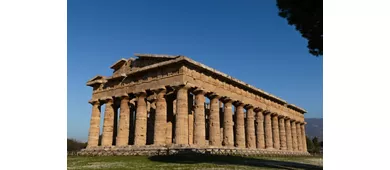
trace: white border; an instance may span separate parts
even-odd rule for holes
[[[13,1],[0,1],[0,55],[1,93],[0,143],[1,149],[0,153],[1,157],[0,169],[58,169],[66,167],[66,150],[67,90],[66,86],[67,72],[67,2],[63,0],[58,1],[48,0],[13,0]]]

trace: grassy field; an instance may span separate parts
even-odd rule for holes
[[[250,157],[206,155],[188,156],[180,155],[176,156],[154,156],[150,157],[144,156],[137,156],[95,157],[86,157],[68,156],[67,165],[69,169],[103,169],[107,170],[116,169],[154,169],[152,170],[161,169],[241,169],[302,169],[309,170],[322,169],[322,157]]]

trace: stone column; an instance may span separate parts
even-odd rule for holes
[[[286,135],[287,143],[287,150],[289,151],[293,151],[293,147],[292,136],[291,124],[290,119],[286,117],[285,120]]]
[[[279,126],[280,142],[280,146],[281,150],[287,150],[287,141],[286,136],[285,125],[285,121],[283,116],[280,116],[279,119]]]
[[[235,146],[241,148],[245,148],[245,132],[244,115],[244,105],[242,102],[238,101],[237,101],[235,102],[234,102],[236,109],[236,123],[235,136],[236,134],[235,141]]]
[[[279,130],[278,119],[278,115],[274,114],[270,116],[272,116],[272,125],[273,135],[274,149],[279,150],[280,148],[280,143]]]
[[[306,152],[307,152],[307,145],[306,140],[305,125],[307,123],[302,123],[301,126],[301,133],[302,139],[303,151]]]
[[[119,129],[118,134],[116,140],[116,146],[127,146],[128,144],[129,137],[130,123],[130,114],[129,101],[129,97],[127,94],[123,94],[125,95],[121,96],[120,108],[119,123]]]
[[[139,146],[146,145],[147,125],[147,107],[145,99],[147,94],[145,93],[147,92],[138,92],[140,93],[136,93],[137,101],[136,115],[135,130],[135,134],[134,145]]]
[[[205,100],[205,92],[202,90],[198,89],[194,91],[195,96],[195,100],[194,119],[194,141],[193,141],[195,145],[202,146],[206,145],[205,144],[205,110],[204,106]]]
[[[188,144],[189,140],[188,139],[188,87],[186,86],[181,86],[177,87],[176,107],[176,114],[175,119],[176,117],[175,124],[175,144],[189,145]]]
[[[265,138],[266,144],[265,142],[266,149],[273,149],[273,141],[272,137],[273,139],[272,129],[271,116],[270,112],[266,111],[265,113],[264,111],[265,117],[264,121],[265,125]]]
[[[300,151],[304,150],[302,148],[302,142],[301,129],[300,122],[296,122],[296,132],[297,138],[298,150]]]
[[[158,146],[166,144],[166,135],[165,137],[166,132],[167,118],[167,107],[165,97],[164,97],[166,92],[165,88],[161,88],[154,91],[156,94],[156,109],[155,114],[154,131],[154,135],[153,140],[154,138],[153,144]]]
[[[291,120],[292,130],[292,139],[293,147],[293,151],[297,151],[298,149],[297,133],[296,128],[296,124],[295,120]]]
[[[229,98],[225,97],[220,100],[224,103],[223,126],[223,145],[227,147],[234,147],[234,143],[233,122],[233,116],[232,103],[233,101]]]
[[[102,142],[102,146],[112,146],[113,142],[114,118],[114,105],[113,100],[112,98],[108,98],[106,99],[105,108],[104,118],[103,127]]]
[[[209,136],[209,142],[210,146],[221,146],[220,135],[220,128],[219,109],[219,102],[220,96],[217,95],[213,93],[209,94],[208,95],[208,96],[210,100],[210,113]]]
[[[256,113],[256,144],[257,148],[261,149],[265,149],[265,144],[264,127],[264,119],[263,110],[259,108],[255,108],[254,110]]]
[[[98,146],[99,137],[100,133],[100,114],[101,116],[100,107],[100,102],[98,101],[91,101],[88,103],[92,104],[92,113],[90,121],[90,126],[88,139],[88,143],[87,148],[94,147]]]
[[[246,145],[247,148],[256,148],[256,138],[255,134],[254,119],[254,109],[252,105],[245,105],[245,107],[247,110],[247,114],[245,127]]]

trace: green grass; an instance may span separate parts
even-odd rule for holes
[[[132,169],[151,169],[155,170],[160,169],[241,169],[315,169],[322,169],[322,157],[250,157],[228,156],[206,155],[178,155],[176,156],[154,156],[150,157],[144,156],[122,156],[90,157],[86,157],[68,156],[67,165],[69,169],[103,169],[107,170]]]

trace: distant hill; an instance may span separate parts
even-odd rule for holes
[[[307,125],[305,127],[306,135],[311,139],[315,137],[315,136],[319,138],[319,141],[322,141],[323,139],[323,119],[321,118],[305,118],[305,120],[307,123]]]

